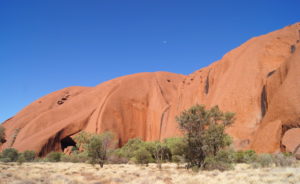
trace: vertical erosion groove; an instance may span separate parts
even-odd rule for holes
[[[38,155],[40,156],[38,157],[46,156],[49,152],[54,151],[59,151],[60,149],[60,144],[59,146],[60,142],[61,135],[63,131],[62,129],[61,131],[57,132],[54,136],[50,137],[46,143],[41,149]]]
[[[162,97],[166,104],[166,106],[163,110],[161,117],[160,124],[159,136],[159,140],[161,139],[162,129],[165,116],[165,113],[169,110],[170,106],[169,101],[168,103],[167,97],[166,97],[164,92],[157,78],[156,79],[156,83],[158,87],[160,93]]]
[[[261,112],[262,118],[264,117],[268,108],[267,98],[267,94],[265,85],[264,84],[261,94]]]
[[[209,76],[210,72],[209,72],[206,79],[204,90],[205,94],[208,94],[209,90]]]

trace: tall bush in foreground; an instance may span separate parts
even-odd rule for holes
[[[216,106],[210,109],[206,109],[204,105],[196,105],[182,112],[176,119],[179,124],[180,129],[183,131],[187,144],[185,151],[185,157],[188,162],[188,168],[195,166],[199,168],[204,166],[204,161],[206,157],[215,157],[219,150],[229,145],[231,142],[228,135],[225,132],[225,127],[233,123],[234,119],[234,114],[228,112],[224,113]]]
[[[108,132],[107,132],[100,135],[96,135],[92,136],[92,137],[87,145],[87,152],[92,164],[98,163],[100,166],[102,168],[104,164],[107,159],[108,154],[114,147],[114,136],[112,133]]]

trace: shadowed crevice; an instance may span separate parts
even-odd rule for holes
[[[267,77],[269,77],[274,74],[276,70],[274,70],[270,72],[267,74]]]
[[[64,149],[70,146],[72,146],[76,147],[76,142],[69,136],[66,137],[60,141],[61,145],[61,150],[64,151]]]
[[[264,117],[266,113],[268,108],[267,97],[266,87],[264,84],[261,94],[261,114],[262,118]]]

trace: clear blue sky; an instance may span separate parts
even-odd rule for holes
[[[267,33],[293,23],[300,21],[300,0],[294,0],[190,0],[70,0],[0,0],[0,104],[0,122],[4,121],[35,100],[51,92],[70,86],[94,86],[102,82],[121,76],[141,72],[167,71],[177,73],[188,74],[209,64],[221,58],[224,54],[252,37]]]

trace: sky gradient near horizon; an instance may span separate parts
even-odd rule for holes
[[[27,105],[39,98],[54,91],[71,86],[94,86],[100,83],[120,76],[142,72],[165,71],[184,74],[188,74],[206,66],[219,59],[226,53],[249,39],[284,27],[300,21],[300,0],[250,0],[241,1],[236,0],[98,0],[83,1],[79,0],[0,0],[0,7],[0,102],[0,123],[11,117]]]

